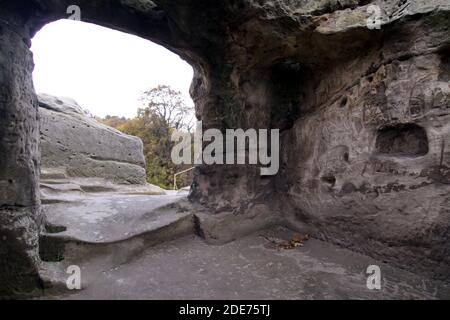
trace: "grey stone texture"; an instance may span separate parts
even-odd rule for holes
[[[62,168],[68,176],[105,178],[119,183],[142,184],[146,183],[145,162],[142,142],[139,138],[124,134],[113,128],[101,124],[88,114],[74,101],[70,99],[41,94],[39,98],[40,129],[41,137],[41,166],[43,170],[50,168]]]
[[[275,177],[260,177],[258,168],[250,166],[198,166],[190,196],[191,201],[205,206],[205,214],[227,217],[225,228],[210,221],[205,225],[198,221],[197,229],[209,239],[227,241],[252,231],[251,219],[256,219],[252,229],[259,229],[270,219],[299,230],[308,230],[315,238],[332,242],[418,273],[448,280],[450,272],[449,248],[450,230],[449,96],[450,6],[448,0],[334,1],[245,0],[225,1],[172,0],[136,1],[78,0],[83,20],[137,35],[160,44],[178,54],[194,67],[195,73],[191,89],[197,114],[207,128],[279,128],[281,132],[282,163],[280,172]],[[35,262],[37,227],[39,144],[36,98],[31,81],[32,59],[28,49],[32,35],[47,23],[64,17],[71,0],[5,0],[0,3],[0,120],[1,146],[0,186],[1,214],[0,233],[12,238],[2,243],[0,273],[9,283],[4,292],[26,291],[27,287],[16,274],[32,274]],[[368,5],[380,5],[383,16],[381,29],[367,28]],[[11,269],[2,257],[9,257],[19,249],[23,270]],[[246,228],[230,236],[228,230],[246,220]]]
[[[37,275],[39,260],[37,256],[38,231],[40,218],[39,207],[38,179],[39,175],[39,158],[38,143],[39,139],[37,101],[34,91],[31,74],[33,67],[32,57],[28,48],[30,35],[24,26],[24,21],[19,18],[12,12],[4,12],[2,3],[0,13],[0,143],[0,297],[6,297],[17,294],[28,294],[34,291],[39,285],[39,279]],[[14,28],[4,20],[17,22]]]
[[[46,272],[53,281],[59,278],[64,283],[65,271],[70,264],[82,265],[82,290],[69,291],[65,286],[48,290],[42,299],[67,299],[71,300],[90,299],[158,299],[207,300],[265,299],[302,300],[325,299],[332,300],[355,299],[418,299],[422,300],[450,298],[450,284],[429,280],[412,273],[387,265],[382,262],[355,252],[315,239],[305,242],[303,246],[290,250],[277,250],[266,238],[276,241],[286,240],[292,235],[292,231],[282,228],[276,227],[247,236],[233,242],[219,246],[207,244],[198,237],[187,236],[149,248],[131,261],[127,260],[126,249],[116,245],[116,249],[80,260],[75,258],[70,258],[57,264],[46,264]],[[382,272],[381,290],[371,290],[367,288],[367,269],[368,265],[379,265]]]

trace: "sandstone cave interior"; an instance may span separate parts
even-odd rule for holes
[[[3,0],[0,7],[0,298],[87,299],[450,299],[450,9],[448,1],[373,0],[277,1],[114,0],[78,1],[82,21],[133,35],[162,46],[185,61],[194,70],[189,92],[195,106],[195,115],[208,129],[279,129],[280,169],[274,176],[261,176],[258,165],[199,165],[183,168],[192,173],[192,184],[174,191],[147,182],[143,140],[98,122],[72,99],[37,94],[33,82],[32,38],[45,26],[67,17],[68,0]],[[374,5],[387,15],[378,29],[366,23],[370,5]],[[370,287],[367,271],[379,266],[383,279],[378,286]],[[69,269],[82,275],[75,279]]]

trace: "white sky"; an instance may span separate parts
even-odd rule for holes
[[[177,90],[182,92],[188,104],[194,105],[189,95],[189,89],[193,74],[191,66],[184,61],[177,55],[160,46],[141,38],[91,24],[69,20],[60,20],[44,27],[33,39],[32,50],[34,54],[35,68],[33,75],[36,92],[74,98],[84,109],[88,109],[93,115],[104,117],[108,115],[124,116],[129,118],[136,116],[136,109],[141,106],[139,99],[141,93],[160,84],[166,84]]]

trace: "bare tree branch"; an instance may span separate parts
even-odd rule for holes
[[[166,85],[161,85],[143,93],[141,100],[149,111],[157,115],[166,121],[169,126],[177,130],[185,130],[190,132],[193,128],[194,112],[193,107],[187,105],[183,98],[181,92],[176,91]]]

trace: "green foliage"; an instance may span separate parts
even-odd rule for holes
[[[141,100],[146,102],[146,107],[138,109],[136,118],[128,119],[108,116],[103,119],[96,119],[105,124],[113,127],[127,134],[139,137],[143,141],[146,163],[147,181],[166,189],[171,189],[173,186],[173,178],[174,174],[188,168],[190,166],[182,165],[174,165],[171,159],[171,151],[176,142],[171,142],[171,136],[174,130],[190,130],[191,126],[189,117],[192,117],[193,110],[184,103],[181,93],[177,92],[166,86],[160,86],[144,93]],[[185,186],[189,185],[192,177],[188,175],[183,175],[177,179],[178,181],[178,186]]]

